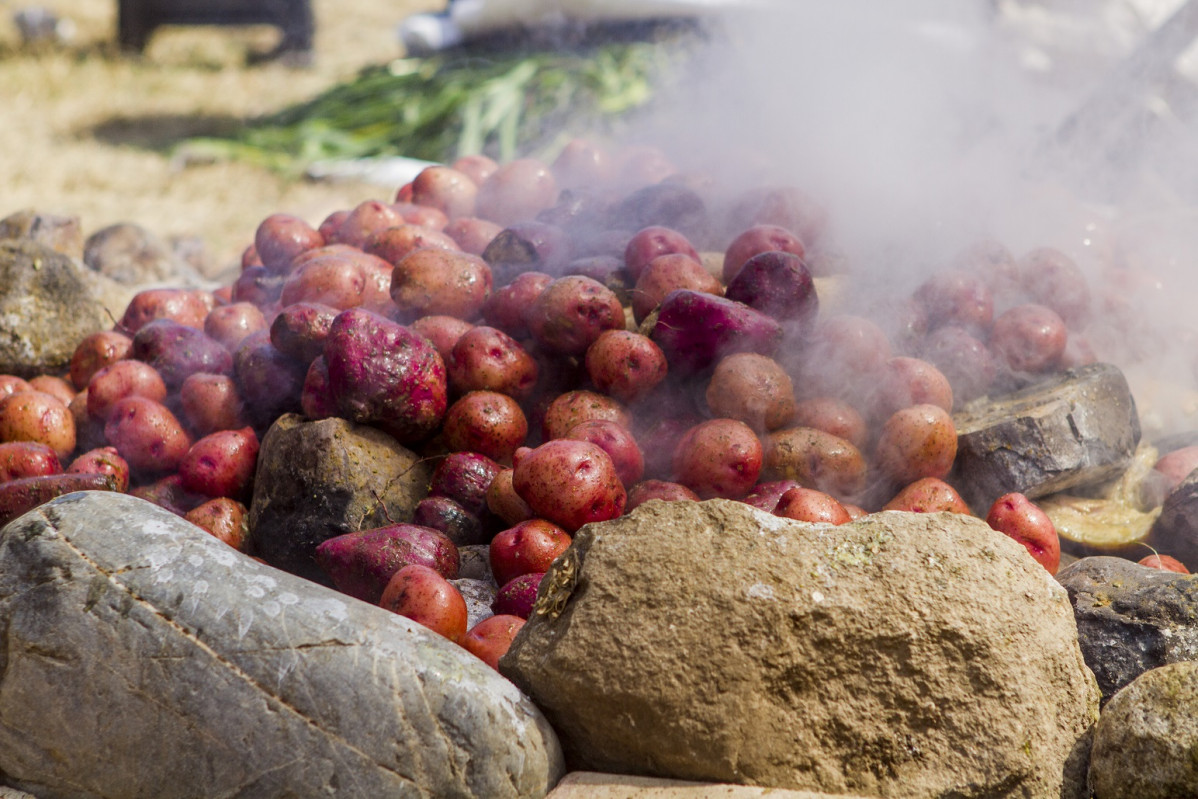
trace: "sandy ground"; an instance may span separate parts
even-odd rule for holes
[[[270,49],[278,35],[272,28],[160,28],[142,58],[123,57],[115,48],[116,0],[46,0],[45,5],[75,24],[75,34],[64,47],[24,47],[9,17],[25,0],[0,0],[0,216],[25,208],[79,216],[86,233],[118,221],[134,221],[163,236],[200,236],[214,273],[232,265],[263,217],[278,210],[297,214],[317,224],[327,213],[388,192],[380,187],[354,183],[331,185],[288,180],[259,168],[239,163],[181,164],[170,156],[173,144],[186,137],[226,129],[242,120],[305,99],[362,68],[403,54],[393,31],[408,13],[442,7],[438,0],[312,0],[317,22],[315,63],[308,69],[291,69],[279,64],[247,66],[247,54]]]

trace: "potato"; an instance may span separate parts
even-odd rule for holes
[[[493,240],[503,230],[502,226],[493,222],[475,217],[466,216],[453,219],[445,228],[444,233],[452,238],[460,250],[470,254],[481,256]]]
[[[593,279],[580,276],[566,276],[555,280],[544,288],[527,309],[524,319],[530,333],[540,346],[551,352],[564,355],[582,355],[604,330],[625,329],[625,317],[623,308],[614,292]]]
[[[116,490],[114,477],[106,474],[54,474],[19,478],[0,484],[0,526],[6,525],[11,521],[41,505],[59,496],[78,491],[102,490],[109,491]]]
[[[284,307],[298,302],[320,303],[342,310],[359,307],[381,314],[389,312],[393,306],[390,295],[392,264],[376,256],[354,250],[320,254],[318,249],[313,257],[302,259],[284,281],[279,300]]]
[[[336,231],[329,239],[330,243],[344,244],[364,250],[371,236],[381,230],[405,224],[405,220],[401,213],[397,211],[388,204],[375,200],[366,200],[354,207],[338,225]]]
[[[630,427],[630,419],[625,408],[613,398],[582,389],[562,393],[550,402],[545,411],[542,420],[542,439],[547,440],[566,437],[574,427],[587,421],[600,420],[611,421],[625,428]]]
[[[939,478],[926,477],[917,480],[905,486],[890,500],[883,506],[883,510],[914,512],[951,512],[972,515],[972,511],[953,487]]]
[[[221,430],[200,438],[189,449],[178,465],[178,471],[187,490],[211,497],[226,497],[244,502],[249,499],[259,448],[258,439],[251,428],[245,427],[238,430]]]
[[[28,382],[31,389],[55,396],[67,406],[72,401],[77,392],[70,382],[63,378],[52,375],[43,374],[31,378]]]
[[[513,615],[523,619],[529,618],[533,614],[540,583],[544,577],[544,573],[527,573],[519,576],[506,583],[501,585],[491,606],[492,612],[497,615]]]
[[[741,422],[731,419],[712,419],[691,428],[678,443],[673,454],[673,471],[675,481],[691,489],[703,499],[718,497],[734,499],[745,496],[756,482],[761,472],[763,463],[763,446],[750,427]]]
[[[130,469],[128,463],[120,456],[115,447],[107,446],[90,449],[76,457],[64,471],[71,474],[106,474],[112,476],[115,481],[115,490],[123,492],[127,490],[130,482]]]
[[[176,470],[191,446],[191,440],[175,416],[161,403],[145,397],[128,396],[118,401],[111,409],[105,424],[105,437],[136,473],[149,474],[168,472]]]
[[[183,518],[205,530],[226,544],[244,553],[249,551],[248,524],[248,509],[241,503],[227,497],[216,497],[186,512]]]
[[[632,291],[632,307],[635,319],[639,324],[658,306],[671,291],[682,289],[704,292],[719,296],[724,295],[723,287],[719,280],[705,270],[698,260],[682,253],[672,253],[656,256],[641,272]]]
[[[320,303],[298,302],[282,308],[269,327],[271,343],[283,354],[299,362],[308,364],[323,353],[326,340],[333,320],[339,312],[337,308]]]
[[[469,630],[460,642],[463,648],[482,660],[497,671],[499,659],[508,651],[514,638],[526,621],[518,616],[506,614],[496,614],[481,620]]]
[[[600,391],[623,403],[632,403],[649,395],[666,378],[668,367],[665,355],[659,346],[646,336],[628,330],[609,330],[603,332],[588,348],[585,355],[585,364],[588,376]]]
[[[244,412],[253,424],[267,426],[283,413],[299,411],[300,407],[299,399],[306,373],[305,365],[286,356],[274,347],[266,330],[247,336],[234,355],[234,377]]]
[[[566,142],[551,165],[551,169],[559,185],[565,188],[580,188],[600,186],[608,182],[612,177],[614,165],[612,156],[606,149],[589,140],[581,138],[574,138]]]
[[[29,382],[22,378],[12,375],[0,375],[0,398],[22,391],[29,391],[33,389]]]
[[[1136,562],[1140,565],[1151,568],[1183,574],[1191,574],[1187,567],[1176,559],[1168,555],[1152,554],[1145,557]]]
[[[788,479],[774,481],[760,482],[754,486],[749,494],[740,500],[758,509],[772,514],[784,494],[792,488],[802,487],[797,481]]]
[[[994,358],[985,344],[962,328],[947,325],[936,330],[925,338],[920,349],[921,357],[934,365],[949,380],[954,396],[954,402],[959,405],[986,394],[996,379],[997,365]]]
[[[413,564],[399,569],[388,583],[378,604],[385,609],[411,619],[456,643],[466,635],[468,615],[466,603],[458,590],[442,576],[429,567]]]
[[[557,439],[543,444],[517,460],[513,475],[513,484],[517,493],[539,517],[549,520],[571,533],[588,523],[616,518],[624,512],[626,493],[611,459],[603,449],[589,442]]]
[[[791,423],[795,412],[795,399],[791,379],[777,362],[765,356],[754,353],[738,353],[719,360],[706,389],[706,400],[713,416],[740,420],[758,432],[778,429]]]
[[[260,223],[255,233],[254,248],[263,266],[271,273],[279,275],[289,273],[293,259],[301,253],[325,245],[325,237],[301,218],[287,214],[277,213],[269,216]]]
[[[819,299],[811,272],[801,257],[787,252],[767,251],[753,256],[744,263],[733,280],[728,283],[725,296],[769,315],[782,322],[797,335],[806,336],[813,325],[819,310]]]
[[[773,225],[795,232],[808,248],[816,248],[826,233],[828,222],[828,213],[811,197],[794,186],[783,186],[769,185],[749,189],[737,197],[728,213],[728,220],[735,233],[757,224]]]
[[[488,509],[496,516],[513,525],[536,515],[526,501],[516,492],[513,481],[514,469],[506,467],[496,474],[487,490],[486,500]]]
[[[264,267],[259,265],[246,268],[233,283],[230,300],[235,303],[246,302],[261,308],[267,308],[279,299],[284,283],[289,276],[272,274]]]
[[[524,319],[525,312],[551,282],[555,279],[544,272],[528,271],[519,275],[509,283],[494,290],[481,309],[482,315],[487,325],[501,330],[511,336],[518,338],[527,337],[528,327]]]
[[[571,536],[560,527],[543,519],[530,519],[498,533],[489,543],[489,560],[492,572],[497,583],[502,586],[522,574],[546,572],[555,559],[571,545]]]
[[[653,479],[637,483],[629,488],[625,511],[629,513],[642,504],[651,500],[674,501],[699,501],[700,497],[692,490],[679,483]]]
[[[249,302],[237,302],[213,308],[205,319],[203,330],[211,338],[219,343],[230,352],[234,352],[248,334],[268,328],[265,318],[257,306]]]
[[[793,421],[795,427],[814,428],[847,441],[859,450],[865,446],[868,431],[866,423],[861,414],[847,401],[833,397],[813,397],[796,403]]]
[[[534,218],[538,212],[553,205],[558,195],[556,180],[547,166],[534,159],[522,157],[501,165],[479,186],[475,204],[476,215],[504,226]]]
[[[462,335],[475,326],[471,323],[455,317],[443,315],[429,315],[420,317],[408,325],[408,329],[425,337],[431,342],[444,361],[448,364],[453,348]]]
[[[871,319],[851,314],[839,314],[820,319],[814,327],[807,345],[799,349],[798,371],[806,396],[835,396],[851,401],[862,396],[868,396],[868,389],[876,383],[877,377],[883,366],[892,356],[891,344],[885,331]]]
[[[1091,292],[1085,274],[1072,258],[1059,250],[1049,247],[1041,247],[1030,251],[1018,259],[1018,266],[1022,284],[1028,298],[1034,303],[1046,306],[1058,314],[1072,330],[1083,330],[1090,318],[1092,310]]]
[[[950,413],[953,408],[953,394],[951,385],[947,377],[931,363],[917,358],[898,356],[890,359],[886,362],[878,379],[872,402],[873,415],[880,420],[885,420],[898,410],[918,404],[928,404],[935,405]]]
[[[1052,575],[1056,574],[1060,563],[1061,545],[1053,523],[1047,514],[1020,492],[1012,492],[999,497],[991,506],[986,517],[987,524],[993,529],[1013,539],[1025,547],[1030,555]]]
[[[793,254],[801,259],[805,256],[806,249],[802,241],[792,232],[776,225],[757,224],[740,233],[726,248],[722,272],[725,285],[731,284],[749,259],[759,254],[774,251]]]
[[[773,512],[777,516],[814,523],[825,523],[835,525],[845,524],[852,520],[846,509],[833,497],[823,492],[803,487],[795,487],[786,491],[780,498]]]
[[[1025,304],[1007,310],[996,319],[990,333],[989,347],[1000,363],[1004,363],[1012,372],[1037,374],[1049,372],[1057,369],[1065,352],[1068,334],[1065,322],[1055,311],[1043,305]]]
[[[364,248],[367,253],[378,257],[394,265],[410,253],[423,248],[439,249],[456,252],[460,251],[457,242],[448,234],[418,225],[404,224],[399,226],[378,231],[370,237]]]
[[[468,511],[480,517],[486,513],[487,507],[486,495],[490,484],[503,467],[484,455],[474,452],[454,452],[441,459],[430,480],[429,496],[447,496],[460,504]]]
[[[434,232],[443,232],[449,221],[449,217],[439,209],[406,201],[397,201],[390,206],[402,215],[405,223],[421,227]]]
[[[312,361],[306,373],[302,387],[300,404],[303,414],[311,420],[319,420],[337,416],[339,412],[336,399],[329,383],[327,364],[322,355]]]
[[[927,279],[915,290],[913,297],[923,306],[931,328],[947,325],[957,326],[983,337],[990,328],[994,318],[994,303],[993,294],[986,280],[976,272],[956,269],[938,272]]]
[[[33,441],[6,441],[0,444],[0,483],[20,478],[63,473],[63,469],[57,453],[48,445]]]
[[[66,405],[55,396],[37,391],[31,390],[10,395],[0,399],[0,442],[29,441],[44,444],[54,451],[60,461],[67,458],[76,446],[76,434],[74,417]]]
[[[452,167],[435,165],[423,169],[412,181],[412,202],[438,209],[451,218],[471,216],[474,212],[479,187],[467,174]]]
[[[206,316],[216,306],[212,294],[201,290],[164,288],[143,290],[134,295],[117,327],[119,332],[133,337],[143,326],[156,319],[170,319],[180,324],[202,330]]]
[[[391,274],[390,295],[397,308],[416,317],[432,314],[447,315],[465,319],[475,318],[492,291],[492,276],[490,266],[480,257],[457,251],[426,247],[411,252],[396,262]]]
[[[447,446],[452,450],[475,452],[482,454],[500,463],[511,463],[513,452],[524,443],[528,433],[528,423],[523,411],[515,400],[506,394],[490,391],[473,391],[465,394],[448,408],[442,427],[442,431]]]
[[[103,428],[104,420],[93,417],[87,411],[88,392],[86,388],[76,394],[76,396],[68,406],[70,412],[74,420],[76,431],[76,445],[79,449],[88,450],[104,446],[108,442],[104,439]]]
[[[945,478],[951,469],[957,452],[957,436],[951,415],[941,407],[929,404],[918,404],[895,412],[884,424],[875,451],[875,461],[884,474],[897,484],[907,484],[926,477]]]
[[[206,501],[206,496],[188,491],[182,487],[182,478],[176,473],[172,473],[153,482],[137,486],[129,490],[129,494],[153,503],[179,516],[183,516]]]
[[[826,492],[837,498],[854,496],[865,488],[866,462],[860,451],[847,440],[815,428],[792,427],[770,433],[766,438],[764,465],[764,473],[772,479],[793,479],[803,486]]]
[[[189,375],[199,372],[218,374],[232,374],[233,358],[230,352],[199,329],[182,325],[170,319],[157,319],[145,325],[134,335],[130,357],[151,365],[158,373],[170,391],[175,391]]]
[[[457,549],[449,539],[437,530],[406,523],[395,523],[376,528],[347,533],[330,538],[318,544],[314,556],[317,563],[339,591],[370,603],[378,603],[392,576],[402,567],[414,564],[430,568],[445,579],[456,579],[460,565],[460,557]]]
[[[496,391],[521,400],[530,396],[537,383],[539,368],[536,362],[515,339],[500,330],[485,326],[477,326],[463,334],[454,346],[447,367],[449,385],[455,393],[462,394],[477,390]]]
[[[192,430],[202,436],[221,430],[231,430],[245,427],[247,423],[243,402],[234,379],[226,375],[198,373],[186,378],[179,390],[179,399],[184,418]]]
[[[444,534],[458,547],[483,544],[487,543],[491,530],[483,525],[478,516],[468,511],[448,496],[429,496],[418,502],[413,512],[412,523],[437,530]]]
[[[629,487],[640,481],[644,471],[644,461],[642,453],[633,435],[625,426],[609,420],[593,419],[579,423],[568,430],[564,438],[590,442],[602,448],[611,457],[618,476],[624,486]]]
[[[684,255],[699,263],[700,257],[698,252],[684,234],[679,231],[656,225],[640,229],[628,240],[623,252],[625,269],[634,283],[640,279],[642,273],[654,259],[663,255],[675,253]]]
[[[683,374],[701,372],[712,366],[722,358],[738,352],[753,352],[772,357],[782,340],[782,328],[776,320],[741,303],[706,293],[679,289],[666,296],[661,305],[655,321],[647,320],[646,326],[650,326],[650,338],[664,351],[671,370]]]
[[[499,169],[499,164],[492,159],[482,154],[470,154],[456,158],[449,166],[465,175],[477,186],[480,186]]]

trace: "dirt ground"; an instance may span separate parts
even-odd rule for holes
[[[135,222],[163,236],[201,237],[213,274],[231,266],[263,217],[282,210],[317,222],[330,212],[388,192],[384,188],[355,183],[330,184],[288,180],[263,169],[240,163],[182,164],[171,156],[171,146],[183,138],[229,128],[241,120],[305,99],[365,66],[403,55],[394,28],[410,13],[444,7],[438,0],[312,0],[317,23],[314,65],[294,70],[278,63],[249,66],[249,54],[269,50],[278,36],[272,28],[160,28],[141,58],[122,56],[116,47],[116,0],[45,0],[44,5],[75,25],[74,34],[64,45],[29,47],[22,44],[10,14],[32,2],[0,0],[0,217],[25,208],[79,216],[86,234],[119,220]]]

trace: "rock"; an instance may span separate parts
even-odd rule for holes
[[[460,560],[459,577],[486,581],[497,587],[491,570],[489,556],[489,545],[485,544],[458,546]]]
[[[32,210],[24,210],[12,214],[0,220],[0,239],[23,239],[36,242],[60,254],[77,261],[82,258],[83,248],[83,239],[79,217],[73,216],[39,213]]]
[[[1103,556],[1084,558],[1058,571],[1057,579],[1066,589],[1072,602],[1082,652],[1087,664],[1094,673],[1105,703],[1117,691],[1147,671],[1170,663],[1198,660],[1198,577],[1144,567],[1123,558]]]
[[[1151,530],[1150,539],[1161,554],[1167,554],[1178,559],[1193,571],[1198,569],[1198,472],[1192,472],[1171,492],[1165,497],[1160,513]]]
[[[973,509],[986,509],[1002,494],[1019,491],[1033,498],[1108,480],[1121,474],[1131,461],[1141,435],[1135,404],[1123,373],[1110,364],[1093,364],[1065,371],[1056,377],[1008,395],[978,402],[953,416],[959,443],[952,481]]]
[[[1177,799],[1198,795],[1198,719],[1198,662],[1178,662],[1147,671],[1115,695],[1105,707],[1096,727],[1089,777],[1095,799]]]
[[[705,783],[590,772],[571,772],[564,777],[546,799],[699,799],[826,799],[864,799],[864,797],[793,790],[784,790],[727,784]]]
[[[28,378],[39,374],[64,372],[79,341],[86,335],[111,326],[111,321],[93,295],[78,266],[68,257],[30,239],[0,240],[0,372]]]
[[[130,223],[118,223],[97,231],[88,237],[83,248],[82,260],[93,271],[125,285],[141,287],[158,284],[196,285],[199,281],[199,275],[175,253],[167,243],[141,226]]]
[[[492,615],[491,605],[495,599],[498,590],[490,581],[470,578],[459,578],[449,581],[456,587],[463,597],[466,603],[468,616],[467,629],[471,629],[480,621]]]
[[[315,547],[328,538],[389,523],[411,521],[414,506],[427,494],[430,471],[420,458],[377,429],[334,417],[312,422],[297,414],[286,414],[275,421],[262,439],[248,522],[253,551],[274,566],[327,585],[332,584],[314,560]]]
[[[547,792],[562,774],[561,752],[548,725],[527,698],[472,655],[412,621],[256,562],[167,511],[125,494],[75,493],[42,506],[0,529],[0,640],[6,642],[0,662],[0,771],[11,785],[41,797],[352,796],[539,796]]]
[[[971,796],[1082,797],[1089,735],[1098,712],[1098,690],[1080,652],[1066,592],[1016,543],[972,516],[882,512],[839,527],[784,520],[729,500],[699,502],[650,501],[623,518],[585,526],[544,578],[535,610],[499,667],[537,702],[557,730],[570,761],[576,768],[671,778],[894,797]]]

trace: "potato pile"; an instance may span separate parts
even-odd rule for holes
[[[343,418],[376,427],[438,464],[429,493],[412,518],[327,540],[313,556],[341,591],[419,620],[494,664],[533,606],[541,576],[582,525],[619,516],[644,502],[731,498],[784,517],[837,524],[880,510],[971,512],[951,483],[957,440],[951,411],[965,401],[1095,359],[1082,332],[1092,311],[1088,279],[1065,253],[1044,247],[1017,258],[995,241],[978,242],[902,299],[821,313],[819,289],[835,278],[827,215],[815,201],[791,187],[766,187],[728,197],[697,176],[679,174],[659,151],[632,147],[616,154],[577,139],[549,166],[528,158],[501,165],[478,155],[426,169],[391,202],[369,201],[313,224],[285,213],[261,221],[235,283],[215,291],[157,289],[138,293],[115,327],[80,341],[67,375],[0,381],[0,512],[6,520],[56,494],[83,488],[123,489],[180,513],[242,551],[253,552],[245,522],[260,438],[280,414]],[[1061,555],[1051,521],[1023,496],[1010,494],[988,510],[991,526],[1019,540],[1052,573]],[[499,590],[492,618],[466,630],[466,604],[454,585],[464,544],[487,544]]]

